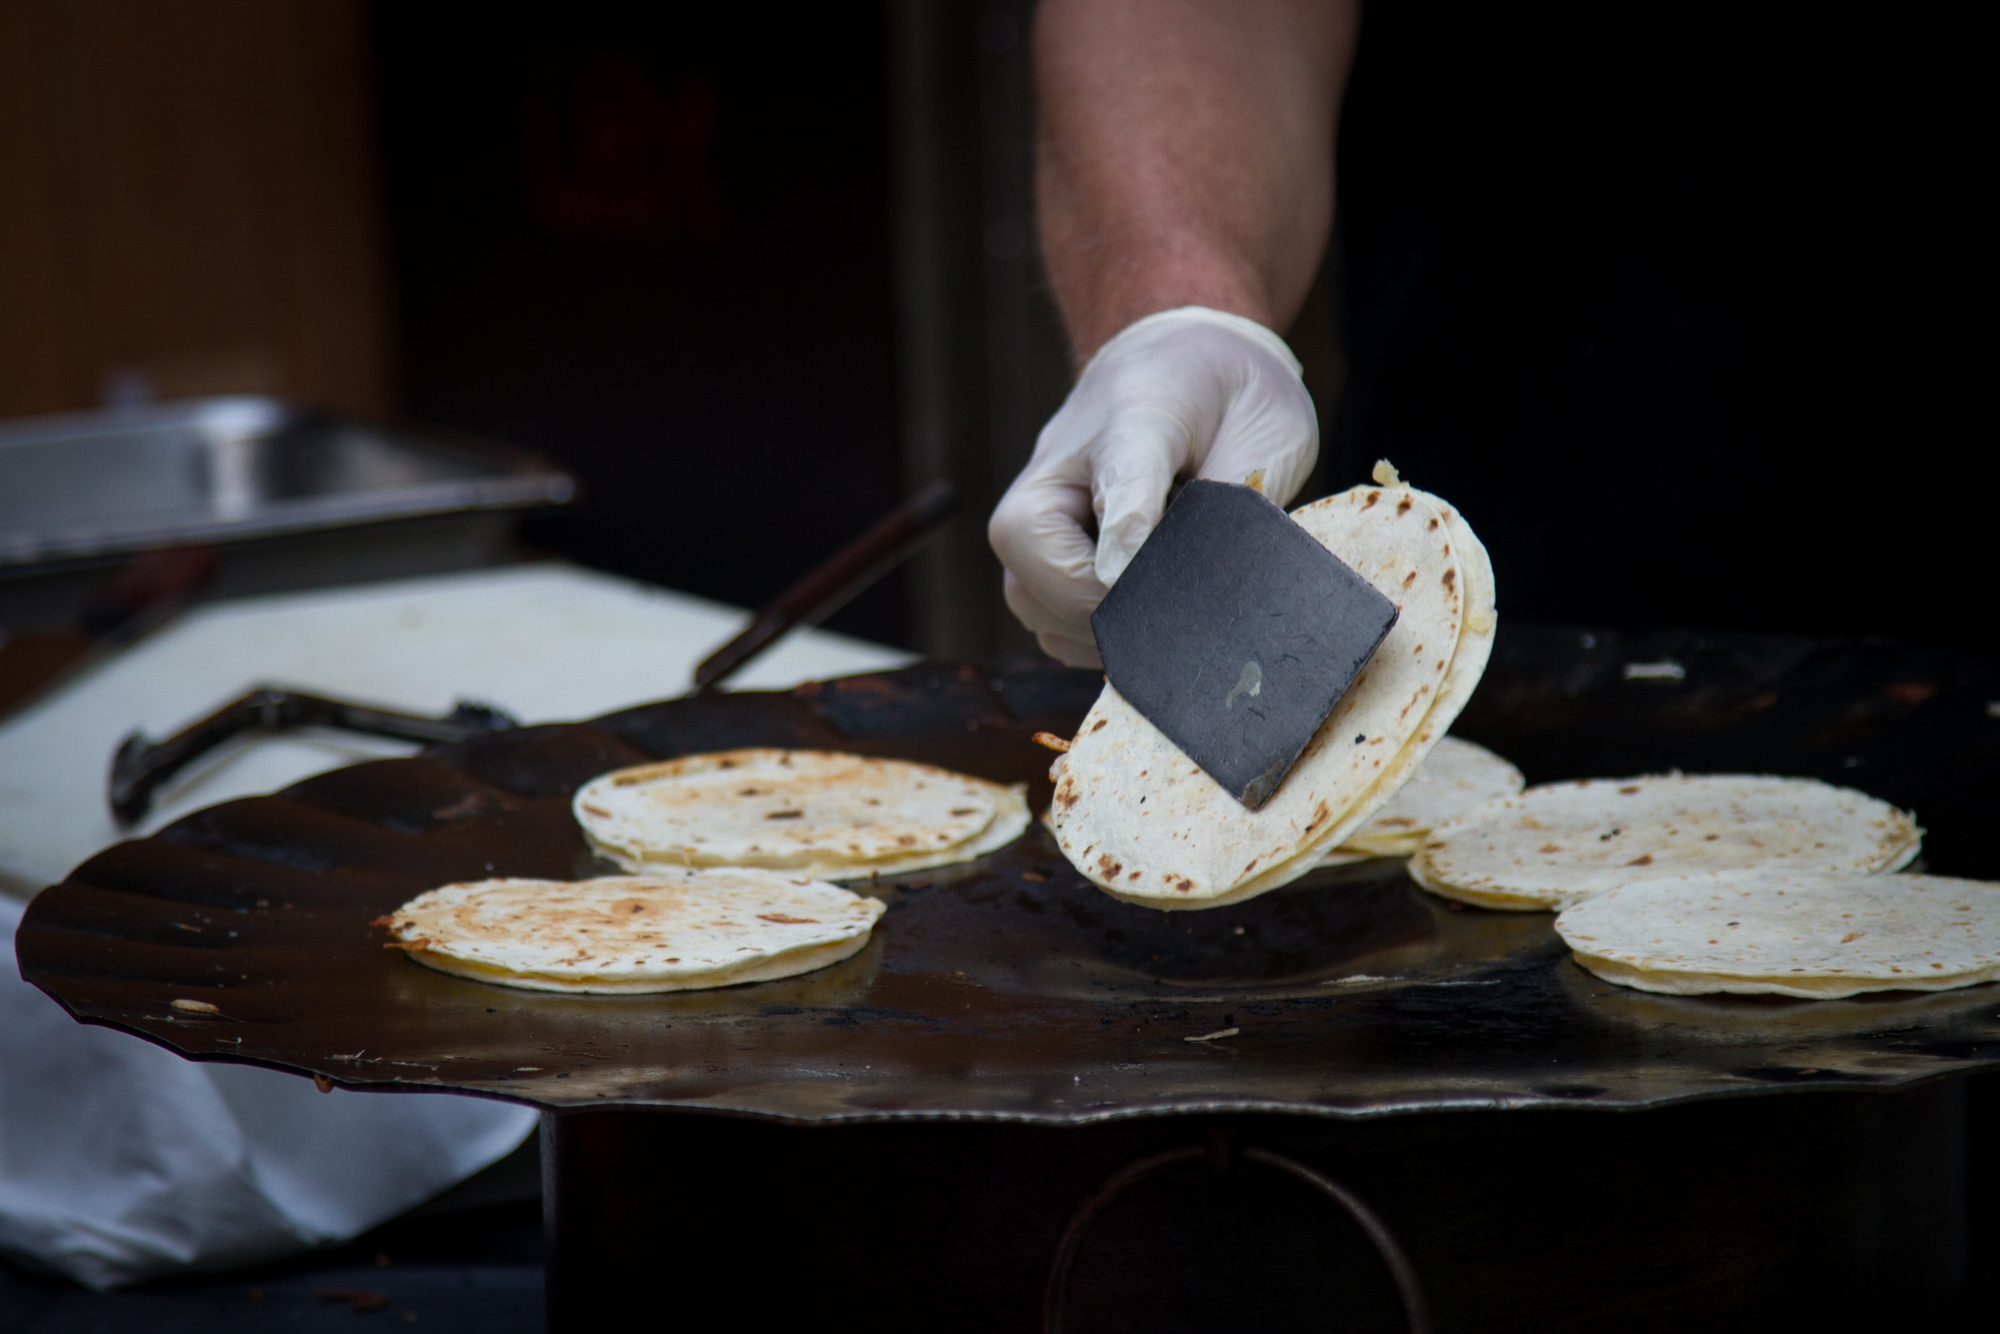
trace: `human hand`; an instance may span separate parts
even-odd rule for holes
[[[1008,605],[1049,654],[1073,666],[1101,666],[1088,618],[1160,520],[1175,482],[1201,478],[1254,485],[1282,506],[1303,486],[1317,457],[1319,427],[1296,359],[1275,332],[1246,318],[1202,307],[1183,307],[1139,319],[1105,344],[1084,369],[1067,400],[1041,433],[1031,460],[1000,501],[989,524],[989,540],[1006,568],[1004,591]]]

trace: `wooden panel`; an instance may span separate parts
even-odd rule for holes
[[[152,389],[163,397],[209,392],[265,391],[363,412],[387,407],[386,299],[365,0],[160,0],[139,6],[115,0],[18,0],[0,8],[0,178],[7,182],[0,218],[0,416],[88,407],[110,392]]]

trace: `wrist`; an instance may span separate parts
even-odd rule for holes
[[[1109,337],[1081,369],[1084,374],[1100,359],[1133,342],[1154,338],[1174,326],[1204,325],[1224,330],[1254,344],[1286,366],[1296,378],[1302,378],[1302,364],[1283,339],[1267,323],[1240,313],[1201,305],[1181,305],[1140,316]]]
[[[1147,317],[1180,308],[1197,307],[1229,313],[1274,329],[1278,323],[1256,272],[1211,248],[1167,243],[1164,247],[1140,248],[1092,273],[1059,273],[1051,255],[1051,276],[1061,300],[1077,366],[1085,365],[1102,346],[1125,329]]]

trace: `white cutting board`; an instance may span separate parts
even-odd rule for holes
[[[443,714],[461,697],[499,706],[527,723],[577,719],[686,692],[696,664],[748,622],[747,611],[561,564],[540,564],[206,604],[0,726],[0,890],[23,897],[63,878],[72,867],[120,838],[104,800],[110,755],[135,726],[157,740],[257,684],[281,684],[412,712]],[[271,791],[354,760],[412,753],[411,745],[321,733],[242,742],[164,790],[136,837],[214,802]],[[818,630],[795,631],[731,681],[732,689],[782,688],[808,680],[905,665],[916,659],[901,651]]]

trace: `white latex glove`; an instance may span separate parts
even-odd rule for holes
[[[1006,568],[1005,601],[1047,652],[1073,666],[1101,666],[1088,619],[1156,525],[1175,482],[1199,478],[1254,485],[1282,505],[1304,484],[1316,460],[1319,426],[1296,359],[1277,334],[1249,319],[1197,306],[1153,314],[1127,327],[1095,353],[1065,403],[1042,431],[1032,458],[997,506],[989,525],[989,540]]]

